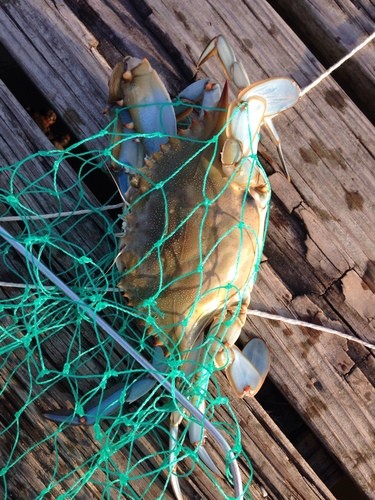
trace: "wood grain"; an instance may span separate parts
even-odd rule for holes
[[[276,150],[266,135],[262,134],[261,159],[269,174],[273,190],[272,213],[264,261],[253,296],[252,307],[301,318],[335,328],[372,342],[375,338],[374,310],[375,238],[373,228],[375,222],[374,127],[359,109],[361,96],[373,89],[372,51],[367,50],[355,60],[361,71],[358,77],[346,72],[353,90],[352,100],[332,78],[328,78],[301,100],[295,108],[275,120],[292,177],[291,184],[280,174]],[[156,0],[124,3],[116,0],[58,1],[25,0],[21,2],[0,2],[0,40],[79,140],[105,127],[106,83],[110,66],[125,53],[149,57],[173,93],[188,83],[194,73],[194,64],[208,40],[219,32],[225,34],[248,70],[252,81],[275,75],[290,75],[304,88],[324,70],[317,59],[318,51],[312,43],[306,46],[287,23],[266,2],[190,1],[188,8],[175,0]],[[252,318],[243,332],[241,344],[254,335],[262,337],[269,347],[272,358],[270,378],[343,470],[369,499],[375,490],[374,435],[374,352],[349,342],[304,329]],[[241,423],[244,449],[252,457],[255,471],[254,498],[262,498],[265,490],[270,498],[334,498],[325,485],[258,402],[231,398],[231,404]],[[5,87],[1,85],[1,152],[3,164],[10,164],[39,149],[48,149],[52,146]],[[52,446],[45,445],[40,452],[36,451],[11,480],[15,492],[23,481],[28,486],[23,493],[33,495],[48,483],[48,468],[53,467]],[[60,434],[62,467],[66,472],[98,449],[89,430],[73,429]],[[338,3],[314,1],[311,9],[311,39],[320,39],[320,46],[333,47],[312,28],[325,18],[325,33],[335,34],[335,18],[324,15],[324,8],[336,9]],[[180,482],[187,498],[216,498],[202,470]],[[30,407],[27,419],[34,419],[30,439],[42,440],[46,424],[37,409]],[[14,378],[16,389],[6,413],[6,419],[19,407],[26,393],[21,379]],[[210,61],[203,71],[222,82],[222,73],[216,61]],[[94,484],[86,483],[80,498],[99,497],[100,493]],[[57,407],[67,401],[66,388],[57,386],[54,396]],[[66,337],[56,348],[56,363],[62,360],[69,341]],[[335,58],[348,48],[341,37],[332,53]],[[67,165],[64,183],[75,183],[75,173]],[[39,176],[44,167],[35,163],[29,171],[30,178]],[[44,208],[42,200],[26,199],[37,212]],[[68,481],[54,490],[54,498],[70,485]],[[140,458],[148,445],[141,443],[136,452]],[[104,148],[105,142],[101,137],[92,147]],[[93,221],[92,232],[99,231],[102,223]],[[222,392],[228,392],[228,383],[221,377]],[[140,482],[134,495],[140,495],[145,483]],[[352,20],[353,12],[348,7],[345,19]],[[37,471],[34,482],[30,482],[30,470]],[[19,226],[13,223],[6,228],[18,232]],[[84,249],[91,243],[85,238],[80,238]],[[0,375],[4,383],[12,369]],[[358,20],[355,27],[358,39],[361,24]],[[47,396],[42,411],[50,407]]]

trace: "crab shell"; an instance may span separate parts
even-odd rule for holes
[[[139,310],[152,315],[154,321],[151,330],[170,351],[176,344],[180,352],[188,352],[195,343],[200,332],[216,319],[225,316],[225,312],[238,315],[242,304],[248,305],[263,244],[264,216],[260,217],[259,211],[252,196],[243,188],[224,175],[220,154],[224,131],[217,141],[204,144],[200,141],[189,139],[172,139],[132,178],[131,186],[125,196],[130,206],[124,217],[126,222],[126,234],[123,240],[123,249],[118,259],[118,264],[125,274],[119,285],[130,304]],[[226,112],[219,112],[215,129],[220,129],[226,118]],[[205,130],[196,139],[208,134]]]

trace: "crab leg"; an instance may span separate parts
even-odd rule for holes
[[[250,82],[247,74],[242,64],[238,61],[232,48],[223,36],[219,35],[211,40],[202,54],[197,64],[198,69],[212,56],[217,55],[224,69],[226,77],[232,81],[236,85],[238,89],[245,89],[239,94],[239,99],[245,90],[249,89]],[[287,86],[288,99],[285,100],[289,103],[286,107],[276,106],[277,112],[272,112],[266,109],[261,125],[265,124],[277,148],[282,168],[287,178],[290,180],[283,153],[279,136],[272,122],[273,117],[282,111],[294,105],[299,98],[301,91],[295,82],[288,78],[275,78],[274,81],[273,95],[256,94],[263,96],[267,101],[270,96],[272,102],[276,103],[278,95],[284,99],[286,96],[285,92]],[[250,94],[245,97],[242,96],[243,100],[249,100]],[[258,82],[254,87],[258,87]],[[268,80],[263,81],[268,83]],[[257,89],[261,92],[262,89]]]
[[[240,89],[246,87],[250,84],[250,81],[246,71],[242,63],[237,60],[235,53],[230,45],[227,41],[224,36],[220,35],[211,40],[201,55],[197,63],[197,70],[211,57],[217,55],[223,67],[226,77],[230,80]]]
[[[286,78],[271,78],[249,86],[240,92],[237,100],[233,102],[229,108],[228,115],[229,124],[227,130],[228,138],[224,144],[222,155],[223,170],[226,175],[232,175],[236,169],[235,180],[238,184],[245,187],[250,178],[250,191],[254,196],[260,210],[265,206],[269,196],[268,182],[256,164],[254,156],[257,152],[259,136],[258,131],[266,119],[268,125],[273,125],[270,118],[280,112],[292,107],[299,98],[299,89],[293,80]],[[282,152],[280,147],[279,152],[282,158]]]
[[[203,357],[205,353],[205,347],[199,348],[203,338],[202,332],[196,342],[197,348],[190,351],[182,366],[186,377],[194,377],[193,385],[196,387],[200,394],[193,395],[190,402],[204,414],[205,408],[205,399],[202,400],[202,394],[205,394],[208,389],[210,374],[207,370],[201,369],[196,373],[197,367],[203,365]],[[171,414],[170,423],[170,429],[169,448],[170,452],[169,459],[171,475],[171,484],[177,500],[183,500],[178,478],[176,474],[176,466],[178,459],[176,452],[176,445],[178,441],[178,430],[183,418],[183,413],[176,411]],[[189,424],[188,432],[190,443],[198,449],[198,454],[203,463],[214,473],[218,475],[222,475],[221,473],[203,445],[205,437],[205,431],[204,426],[194,421]]]
[[[270,136],[277,148],[278,153],[281,165],[283,170],[286,177],[289,182],[291,181],[290,175],[288,170],[284,156],[281,145],[281,142],[277,131],[272,121],[272,117],[265,117],[264,120],[264,124],[269,132]]]
[[[86,408],[84,416],[75,415],[73,410],[60,410],[50,413],[51,412],[44,413],[44,417],[50,420],[61,423],[66,423],[72,425],[92,425],[100,418],[113,414],[121,407],[123,403],[132,403],[147,394],[157,383],[156,379],[146,376],[135,381],[130,388],[124,399],[123,398],[126,388],[125,382],[121,382],[106,391],[102,395],[92,399]],[[159,347],[156,347],[153,354],[152,364],[156,371],[161,372],[165,372],[166,366],[163,350]]]

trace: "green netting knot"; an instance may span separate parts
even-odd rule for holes
[[[39,372],[38,377],[39,379],[43,379],[43,377],[49,375],[50,371],[44,368],[41,368]]]
[[[21,339],[21,341],[22,343],[26,349],[29,348],[31,341],[31,335],[28,335]]]
[[[111,304],[107,304],[109,303],[105,301],[98,301],[95,305],[95,309],[98,313],[99,312],[109,307],[111,307]]]
[[[100,454],[99,463],[105,462],[109,460],[113,454],[113,451],[112,451],[110,446],[106,445],[100,450]]]
[[[197,271],[197,273],[202,274],[204,271],[204,266],[203,264],[199,264],[196,269]]]
[[[18,420],[22,414],[24,410],[24,408],[21,408],[21,409],[15,412],[14,417]]]
[[[12,206],[16,206],[19,205],[19,201],[17,197],[13,195],[9,195],[5,197],[5,201],[10,205]]]
[[[35,245],[42,244],[48,244],[50,243],[50,239],[49,235],[31,235],[25,238],[25,244],[26,246],[30,245],[31,246],[35,244]]]
[[[143,303],[142,307],[147,308],[155,308],[156,306],[156,300],[155,296],[153,296],[149,298],[144,300]]]
[[[96,439],[100,440],[99,441],[103,440],[104,436],[105,436],[101,429],[100,424],[97,422],[95,422],[93,426],[94,435]]]
[[[83,416],[85,412],[84,413],[84,409],[81,403],[77,401],[76,404],[77,411],[76,411],[78,415]]]
[[[50,300],[50,297],[40,296],[34,299],[34,304],[37,309],[38,309],[42,308],[45,304],[47,302]]]
[[[222,397],[217,397],[211,402],[212,406],[221,405],[228,405],[229,401],[229,399],[228,397],[220,396]]]
[[[90,258],[86,256],[81,256],[76,259],[78,264],[93,264],[93,260]]]
[[[72,365],[68,362],[64,364],[63,371],[62,370],[63,375],[69,375],[71,366]]]
[[[103,129],[98,132],[97,131],[96,137],[102,137],[108,134],[108,132],[107,128],[105,128]]]
[[[107,382],[109,378],[117,376],[117,372],[114,370],[107,370],[102,376],[102,378],[100,382],[99,387],[103,389],[107,386]]]

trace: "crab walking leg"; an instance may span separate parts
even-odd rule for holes
[[[145,395],[153,389],[158,381],[148,376],[139,379],[134,382],[127,393],[125,393],[126,387],[125,383],[121,382],[106,391],[102,395],[92,399],[85,409],[84,416],[75,415],[74,411],[70,410],[60,410],[53,412],[44,413],[44,417],[52,421],[74,425],[92,425],[98,420],[114,413],[125,403],[133,403]],[[159,372],[164,373],[167,367],[163,351],[160,347],[156,347],[153,355],[152,364],[155,370]]]
[[[264,124],[269,132],[272,139],[277,148],[278,153],[281,165],[284,172],[284,174],[289,182],[291,181],[290,175],[287,167],[282,148],[280,139],[277,131],[272,121],[272,117],[265,117],[264,122]]]
[[[204,446],[204,442],[206,438],[205,430],[199,422],[194,421],[190,423],[189,430],[189,440],[193,446],[197,447],[199,457],[211,471],[218,475],[222,475],[221,471],[218,468],[208,453]],[[206,406],[205,400],[204,399],[198,407],[202,414],[205,414]]]

